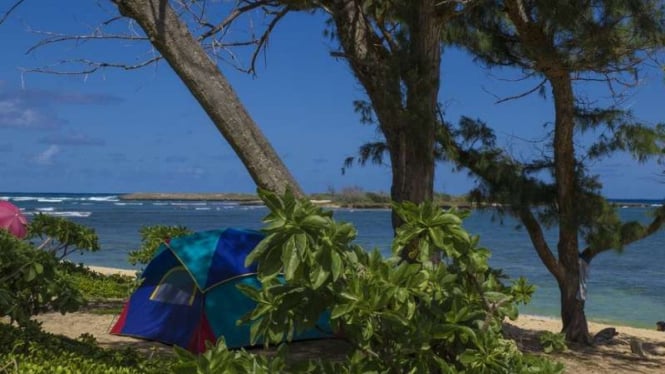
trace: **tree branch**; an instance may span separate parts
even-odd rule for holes
[[[565,278],[564,270],[559,263],[546,242],[540,225],[529,208],[525,206],[520,208],[518,212],[520,219],[525,226],[535,249],[542,262],[555,277],[560,282]]]
[[[547,82],[547,79],[543,79],[540,83],[533,88],[527,91],[520,94],[500,99],[494,103],[498,104],[513,100],[522,98],[527,96],[537,91],[543,87]]]
[[[625,246],[650,236],[657,232],[665,223],[665,207],[662,207],[657,210],[656,216],[650,224],[646,228],[646,229],[636,236],[622,238],[621,245]],[[599,254],[613,249],[609,247],[596,248],[588,247],[582,251],[581,256],[589,262]]]
[[[83,42],[91,40],[119,40],[142,41],[148,41],[149,39],[144,36],[124,34],[100,34],[78,35],[70,35],[47,32],[37,31],[33,30],[32,32],[46,36],[46,38],[40,41],[26,50],[26,54],[29,54],[40,48],[51,44],[70,41],[79,42]]]
[[[255,73],[255,63],[258,56],[261,51],[265,46],[272,31],[279,21],[289,12],[289,8],[287,6],[277,13],[264,32],[257,42],[256,47],[252,55],[251,61],[247,73]]]
[[[28,69],[24,69],[23,71],[29,73],[43,73],[59,75],[85,75],[94,73],[101,69],[108,68],[117,68],[125,70],[134,70],[142,68],[158,61],[162,60],[162,56],[157,56],[136,64],[115,63],[107,62],[101,62],[85,59],[63,60],[57,64],[51,66],[56,66],[78,64],[89,67],[86,69],[71,71],[52,69],[48,67]]]
[[[270,0],[261,1],[251,2],[244,6],[239,7],[234,9],[227,17],[216,25],[211,27],[208,31],[200,35],[198,38],[199,41],[202,41],[226,29],[238,18],[242,15],[250,11],[260,7],[272,4],[274,5],[274,1]]]
[[[0,19],[0,25],[5,21],[16,8],[22,4],[25,0],[18,0],[7,10],[4,13]]]

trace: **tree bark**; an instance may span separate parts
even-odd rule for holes
[[[571,79],[569,73],[565,70],[550,70],[545,73],[552,86],[555,108],[554,160],[555,176],[557,183],[557,200],[559,212],[559,225],[558,254],[559,262],[564,270],[564,278],[558,280],[561,297],[561,314],[563,326],[562,330],[568,341],[590,344],[591,340],[584,310],[584,301],[579,297],[580,277],[579,261],[578,224],[575,206],[576,198],[576,164],[574,144],[574,97]]]
[[[440,83],[441,44],[440,40],[442,21],[436,12],[436,0],[417,0],[410,6],[403,23],[408,31],[409,41],[403,45],[394,44],[388,49],[364,14],[360,2],[352,0],[335,0],[330,2],[333,16],[340,42],[350,66],[367,93],[377,117],[379,127],[385,137],[390,156],[392,173],[391,198],[396,202],[409,201],[417,203],[432,199],[433,193],[435,159],[434,154],[437,100]],[[397,228],[402,222],[393,214],[393,227]]]
[[[574,143],[575,116],[574,115],[575,101],[570,72],[558,54],[557,50],[542,24],[533,18],[535,13],[521,0],[508,0],[506,4],[506,11],[517,31],[519,37],[534,64],[534,69],[544,75],[551,84],[555,108],[555,130],[553,146],[555,182],[556,180],[559,229],[558,244],[558,266],[545,262],[557,281],[561,295],[561,315],[563,326],[562,330],[568,341],[590,344],[591,340],[584,310],[584,301],[579,299],[578,292],[580,287],[578,230],[579,226],[575,210],[576,194],[576,163]]]
[[[408,67],[402,74],[406,89],[406,111],[402,113],[402,123],[395,125],[392,131],[384,131],[391,154],[393,176],[391,192],[392,199],[397,202],[408,201],[419,203],[433,199],[435,160],[434,153],[437,101],[440,84],[441,44],[440,39],[443,24],[437,17],[435,6],[437,1],[425,0],[413,1],[412,14],[408,15],[411,41],[405,62]],[[393,215],[393,224],[396,228],[400,223],[397,216]]]
[[[246,110],[230,85],[218,68],[168,3],[168,0],[113,0],[122,15],[135,20],[141,27],[149,38],[153,46],[158,50],[198,101],[222,135],[228,141],[247,169],[254,182],[260,187],[281,194],[289,187],[298,197],[303,195],[299,186],[271,145]]]

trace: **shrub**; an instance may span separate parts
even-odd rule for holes
[[[60,269],[60,260],[74,248],[83,251],[95,251],[99,249],[96,235],[94,230],[58,217],[51,217],[39,213],[30,223],[26,240],[19,240],[4,230],[0,230],[0,316],[6,316],[20,324],[27,323],[32,315],[51,310],[64,313],[75,311],[84,303],[83,296]],[[41,243],[37,246],[31,240],[40,239]]]
[[[382,204],[387,204],[391,202],[391,199],[389,195],[384,193],[367,192],[365,195],[368,200],[373,203]]]
[[[342,204],[352,204],[361,202],[366,201],[366,197],[364,192],[362,188],[357,186],[351,187],[344,187],[335,197],[335,202],[338,202]]]
[[[55,217],[39,213],[32,219],[28,228],[28,240],[39,239],[42,243],[38,244],[38,248],[49,252],[59,259],[66,257],[73,250],[89,251],[93,252],[99,250],[98,238],[94,230],[84,226],[67,220],[61,217]]]
[[[539,335],[539,341],[545,353],[562,352],[566,350],[567,348],[565,337],[565,334],[561,333],[554,333],[546,331]]]
[[[242,289],[258,306],[243,319],[251,324],[251,340],[279,344],[292,338],[296,333],[313,327],[323,312],[330,311],[330,325],[354,347],[345,362],[303,362],[292,370],[302,372],[347,373],[358,372],[456,372],[479,373],[562,372],[562,365],[523,355],[513,341],[504,339],[501,334],[502,319],[517,317],[516,301],[527,301],[533,289],[522,280],[510,288],[503,285],[487,264],[488,250],[477,247],[478,238],[470,236],[460,225],[465,214],[454,211],[445,212],[428,204],[417,206],[408,202],[394,207],[405,223],[398,231],[393,246],[394,256],[385,260],[377,251],[369,253],[352,243],[356,233],[351,224],[334,222],[331,211],[325,211],[304,200],[297,200],[289,193],[281,197],[262,190],[260,196],[271,211],[264,220],[266,236],[247,258],[247,263],[257,261],[261,290],[243,285]],[[243,362],[261,367],[254,372],[270,372],[271,360],[261,364],[246,356]],[[228,355],[223,347],[216,346],[210,355]]]
[[[138,263],[143,264],[148,264],[155,254],[160,245],[166,242],[171,238],[190,234],[193,232],[185,227],[181,226],[170,226],[156,225],[154,226],[146,226],[140,229],[141,239],[141,247],[133,251],[129,251],[129,263],[133,265]]]
[[[0,324],[0,372],[4,373],[59,374],[76,374],[81,373],[112,374],[164,373],[168,371],[175,360],[163,357],[152,359],[146,359],[134,349],[128,348],[121,350],[102,349],[96,346],[94,338],[84,335],[79,340],[75,340],[43,332],[35,322],[31,322],[20,328],[8,325]]]
[[[49,310],[53,310],[65,313],[77,310],[84,302],[83,297],[64,276],[58,269],[58,260],[50,253],[38,249],[29,243],[15,238],[4,230],[0,230],[0,316],[8,316],[13,321],[23,324],[27,322],[31,316]]]
[[[92,271],[81,264],[75,264],[68,262],[64,262],[60,264],[60,268],[67,278],[76,289],[80,291],[86,300],[115,299],[123,299],[128,297],[136,287],[138,283],[137,278],[118,274],[105,275]]]

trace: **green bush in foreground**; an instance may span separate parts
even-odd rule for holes
[[[12,320],[22,324],[26,323],[32,315],[51,310],[59,311],[63,313],[77,310],[84,302],[82,295],[66,278],[58,269],[58,259],[52,254],[39,249],[27,242],[17,239],[9,234],[4,230],[0,230],[0,317],[7,316]]]
[[[99,249],[95,232],[91,229],[68,221],[60,217],[54,217],[38,214],[33,218],[28,227],[28,236],[26,240],[17,239],[5,230],[0,230],[0,317],[6,316],[20,324],[27,323],[32,315],[48,311],[58,311],[63,313],[75,311],[84,304],[83,296],[61,269],[60,260],[73,250],[94,251]],[[39,239],[39,244],[33,243],[34,239]]]
[[[516,303],[529,301],[533,288],[522,279],[510,287],[503,286],[487,262],[489,251],[477,247],[478,238],[470,236],[460,225],[465,214],[454,211],[445,212],[429,204],[417,206],[409,203],[395,205],[395,210],[405,223],[398,231],[393,244],[394,257],[385,259],[376,251],[369,253],[352,242],[357,233],[351,224],[334,222],[331,212],[322,210],[305,200],[298,200],[288,193],[282,197],[260,190],[260,196],[271,211],[264,220],[266,237],[247,258],[247,263],[258,262],[258,276],[263,285],[260,290],[245,286],[241,289],[258,304],[243,320],[251,323],[251,340],[277,344],[290,340],[296,333],[313,327],[323,312],[330,312],[330,325],[349,342],[352,348],[346,362],[307,361],[285,366],[283,355],[259,360],[247,352],[229,352],[222,342],[209,350],[204,358],[181,354],[181,364],[200,373],[237,363],[237,372],[273,373],[277,367],[284,367],[291,372],[324,373],[421,373],[560,373],[563,366],[540,357],[526,356],[519,351],[513,341],[504,339],[501,333],[503,318],[517,316]]]
[[[137,278],[118,274],[104,275],[90,270],[82,264],[75,264],[67,262],[62,262],[59,267],[66,277],[78,291],[80,291],[86,300],[115,299],[124,299],[129,297],[138,284]]]
[[[88,339],[75,340],[43,332],[38,325],[33,322],[28,324],[21,328],[0,323],[0,373],[41,374],[78,374],[82,373],[111,374],[166,373],[175,360],[168,358],[145,359],[136,351],[130,348],[119,350],[113,350],[98,348],[94,340]]]

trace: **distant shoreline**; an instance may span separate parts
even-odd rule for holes
[[[117,197],[121,200],[190,200],[227,201],[236,201],[240,202],[247,201],[254,201],[261,202],[259,198],[256,194],[242,193],[152,193],[139,192],[135,193],[122,194]]]
[[[168,193],[146,192],[138,192],[119,195],[118,199],[127,201],[144,200],[161,200],[172,201],[176,200],[189,201],[216,201],[237,202],[243,205],[263,205],[263,203],[256,194],[248,193]],[[389,202],[340,202],[333,199],[314,199],[321,194],[311,194],[310,198],[313,203],[326,207],[335,208],[378,209],[389,209],[391,206]],[[623,208],[628,207],[657,207],[663,205],[655,202],[659,200],[618,199],[607,199],[612,205]],[[475,209],[478,205],[460,201],[460,198],[453,201],[445,201],[440,204],[443,208],[448,208],[455,207],[461,209]],[[498,206],[498,204],[492,204],[492,206]]]
[[[139,200],[154,201],[158,200],[173,201],[177,200],[186,201],[217,201],[236,202],[242,205],[265,205],[256,194],[242,193],[148,193],[140,192],[119,195],[117,199],[125,201],[134,201]],[[320,194],[313,194],[309,196],[311,203],[328,208],[380,209],[390,209],[391,205],[389,201],[383,202],[353,202],[335,201],[332,197],[320,198]],[[448,208],[455,207],[461,209],[471,209],[475,208],[470,203],[455,201],[441,203],[441,207]]]

